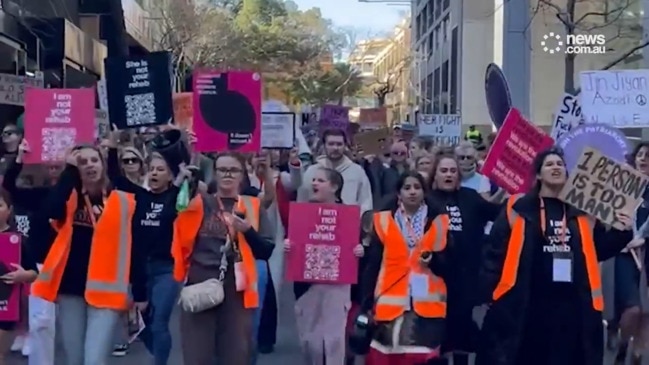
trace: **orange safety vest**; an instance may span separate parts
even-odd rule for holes
[[[172,255],[175,261],[174,270],[174,277],[176,281],[183,282],[188,275],[194,245],[203,220],[204,211],[202,197],[197,195],[191,200],[187,209],[177,217],[174,223],[174,240],[172,246]],[[246,272],[247,286],[243,293],[244,308],[255,308],[259,307],[258,280],[256,262],[249,245],[242,233],[238,233],[237,238],[244,268]],[[236,210],[242,212],[255,230],[259,228],[260,199],[254,197],[246,196],[240,196],[238,200]]]
[[[521,254],[525,239],[525,219],[521,216],[513,209],[513,205],[523,195],[517,195],[509,198],[507,205],[507,216],[511,230],[507,251],[500,280],[493,293],[492,297],[495,302],[515,286],[518,274]],[[591,290],[592,304],[593,308],[597,311],[603,311],[604,303],[599,265],[596,253],[593,234],[595,223],[592,219],[585,215],[579,215],[577,219],[581,240],[582,251],[585,259],[588,278]]]
[[[100,308],[123,310],[128,308],[128,290],[130,278],[131,248],[131,220],[135,207],[135,201],[132,195],[118,190],[113,190],[105,202],[101,217],[97,220],[92,239],[85,293],[85,299],[89,305]],[[45,260],[41,271],[37,279],[31,286],[31,294],[51,302],[56,302],[60,285],[70,252],[71,240],[73,233],[73,218],[78,206],[78,193],[74,189],[66,202],[66,216],[64,220],[52,222],[58,232]]]
[[[374,223],[375,231],[384,248],[383,257],[375,291],[375,319],[379,321],[391,321],[402,315],[408,308],[412,308],[419,316],[427,318],[446,318],[446,300],[447,292],[445,283],[443,279],[434,275],[430,269],[422,267],[419,262],[420,257],[423,252],[440,252],[446,248],[449,222],[448,214],[440,214],[433,220],[430,226],[414,249],[410,252],[403,234],[394,219],[391,211],[383,211],[374,214]],[[420,298],[412,298],[409,292],[410,282],[409,278],[411,274],[425,274],[428,279],[428,291],[427,296]]]

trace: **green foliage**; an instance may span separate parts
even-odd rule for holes
[[[265,78],[301,101],[322,100],[337,100],[346,93],[356,93],[360,88],[360,77],[346,65],[341,64],[326,72],[320,67],[323,62],[331,62],[333,55],[339,54],[347,38],[335,30],[331,22],[323,17],[318,8],[301,11],[293,1],[273,0],[217,0],[206,6],[189,5],[182,1],[170,2],[160,11],[164,36],[159,48],[173,51],[178,61],[193,66],[227,69],[250,69],[265,73]]]

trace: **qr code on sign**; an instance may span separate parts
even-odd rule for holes
[[[76,137],[76,128],[42,128],[42,140],[41,160],[44,162],[57,162],[64,161],[67,151],[75,145]]]
[[[125,95],[126,122],[128,127],[134,127],[153,124],[156,120],[155,109],[155,97],[153,93],[145,93],[147,94],[129,95]]]
[[[322,280],[333,281],[337,280],[339,276],[340,256],[341,247],[336,245],[312,244],[306,244],[305,249],[305,258],[304,279],[315,280]]]

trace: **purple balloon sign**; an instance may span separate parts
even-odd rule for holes
[[[626,136],[619,130],[611,126],[604,124],[584,124],[563,135],[557,142],[556,145],[563,149],[567,170],[570,172],[576,165],[585,147],[591,147],[596,149],[606,156],[618,162],[625,162],[626,155],[629,153],[629,147]]]

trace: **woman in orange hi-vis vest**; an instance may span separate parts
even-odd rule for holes
[[[245,172],[245,162],[238,154],[225,153],[218,156],[215,161],[216,194],[212,195],[198,195],[191,200],[185,214],[179,215],[175,222],[175,232],[181,243],[175,246],[174,256],[177,264],[174,270],[174,277],[179,281],[186,281],[186,286],[181,292],[181,302],[185,292],[197,290],[211,279],[219,280],[223,285],[224,298],[221,303],[200,311],[185,308],[181,313],[182,352],[185,364],[200,365],[212,365],[217,355],[220,363],[231,365],[251,365],[255,344],[253,338],[253,314],[259,303],[256,263],[257,259],[266,260],[272,255],[274,231],[259,200],[254,197],[239,195],[240,186]]]
[[[603,335],[602,314],[604,303],[600,273],[598,263],[619,253],[632,239],[630,215],[620,211],[611,213],[617,220],[615,227],[609,230],[582,211],[570,206],[558,199],[568,177],[561,150],[549,149],[538,154],[532,164],[536,182],[528,194],[510,197],[503,212],[496,220],[486,243],[479,278],[481,295],[489,307],[482,323],[481,341],[477,354],[476,365],[590,365],[603,363]],[[588,176],[610,177],[612,166],[602,166],[595,161],[580,168],[588,171],[587,175],[574,174],[576,187]]]
[[[48,206],[48,216],[57,232],[56,237],[49,248],[40,275],[31,287],[32,295],[57,304],[56,325],[57,346],[55,363],[74,365],[95,364],[105,364],[110,353],[113,331],[121,311],[127,308],[131,261],[141,262],[141,258],[131,254],[131,241],[127,229],[131,222],[127,219],[134,206],[124,196],[116,192],[107,195],[107,180],[104,173],[104,161],[99,150],[91,146],[82,146],[73,149],[67,160],[68,165],[53,193],[53,200]],[[112,213],[103,214],[104,207],[114,206]],[[76,175],[71,179],[67,177],[67,171],[71,171]],[[133,285],[145,286],[144,282]]]
[[[366,255],[366,266],[362,282],[363,294],[362,312],[371,313],[376,326],[366,361],[366,365],[422,365],[439,357],[441,344],[444,338],[447,294],[444,278],[447,272],[446,261],[450,237],[448,215],[444,209],[425,198],[425,181],[419,173],[412,171],[401,176],[397,185],[397,196],[385,206],[385,210],[375,213],[373,225],[374,234]]]

